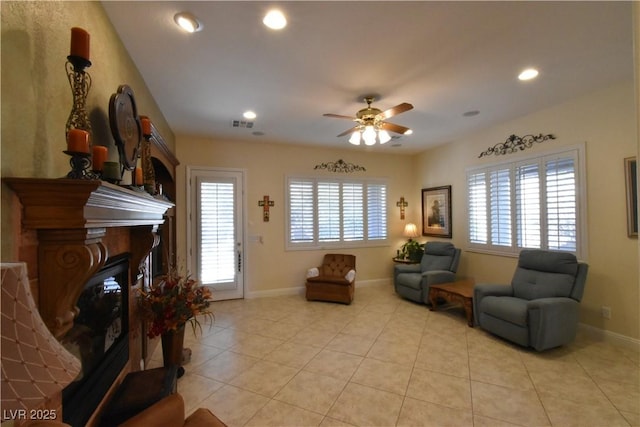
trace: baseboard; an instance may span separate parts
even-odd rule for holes
[[[593,338],[635,351],[640,353],[640,340],[620,334],[602,329],[589,325],[583,323],[579,323],[579,330]]]
[[[303,284],[300,286],[258,291],[245,291],[245,298],[248,299],[282,296],[299,295],[303,296],[305,292],[305,288]],[[358,288],[377,286],[390,285],[392,279],[387,278],[383,279],[361,280],[356,280],[356,293]]]
[[[282,288],[259,291],[245,291],[245,298],[248,299],[260,298],[269,297],[286,296],[295,295],[304,295],[305,286],[296,286],[298,287]]]

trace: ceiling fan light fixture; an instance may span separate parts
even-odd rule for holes
[[[371,125],[367,125],[364,130],[362,134],[362,138],[364,139],[365,145],[369,145],[370,146],[375,144],[376,142],[376,131],[375,131],[373,126]]]
[[[374,100],[374,96],[366,96],[364,99],[368,106],[360,110],[356,113],[355,117],[338,114],[326,113],[322,116],[334,118],[347,119],[357,123],[354,127],[338,135],[339,138],[350,134],[349,142],[354,145],[360,145],[363,140],[366,146],[373,146],[377,143],[384,144],[395,138],[399,138],[398,136],[391,138],[390,131],[399,134],[408,134],[413,133],[409,128],[388,122],[385,120],[407,111],[413,109],[413,105],[405,102],[383,111],[377,108],[372,107],[371,104]]]
[[[203,26],[201,22],[192,14],[188,12],[181,12],[174,15],[174,20],[178,26],[189,33],[193,33],[202,30]]]
[[[389,141],[391,140],[391,136],[389,134],[386,130],[382,129],[383,130],[379,130],[378,135],[379,140],[380,144],[384,144]]]
[[[263,24],[269,28],[275,30],[279,30],[284,28],[287,24],[286,18],[283,13],[279,10],[273,9],[266,14],[263,19]]]

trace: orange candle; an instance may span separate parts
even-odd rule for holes
[[[89,154],[89,136],[88,132],[80,129],[70,129],[67,135],[67,150],[70,152],[80,153],[84,153]]]
[[[101,146],[95,145],[97,146],[93,146],[92,167],[93,171],[103,171],[105,161],[106,161],[108,153],[107,147]]]
[[[135,170],[135,181],[133,185],[138,186],[142,186],[143,184],[143,177],[142,168],[138,167],[136,167]]]
[[[151,122],[149,118],[144,116],[141,116],[141,118],[142,132],[144,136],[149,136],[152,134],[151,127]]]
[[[71,35],[70,56],[75,56],[84,58],[88,61],[90,57],[90,37],[89,33],[85,30],[74,26],[71,30]]]

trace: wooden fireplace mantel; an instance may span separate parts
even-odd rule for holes
[[[2,178],[17,195],[22,205],[22,228],[37,231],[38,243],[38,277],[39,309],[44,321],[55,336],[60,339],[72,326],[77,313],[76,303],[88,280],[102,267],[109,256],[109,251],[104,239],[109,228],[125,228],[129,231],[131,241],[130,250],[131,280],[133,284],[147,256],[158,243],[157,229],[164,221],[164,213],[175,205],[163,199],[153,197],[149,194],[97,180],[18,178]]]

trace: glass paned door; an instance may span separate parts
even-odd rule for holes
[[[243,175],[241,171],[236,171],[192,168],[189,173],[191,202],[190,223],[190,267],[202,284],[213,288],[213,300],[243,298],[244,258],[242,220],[242,201]]]

